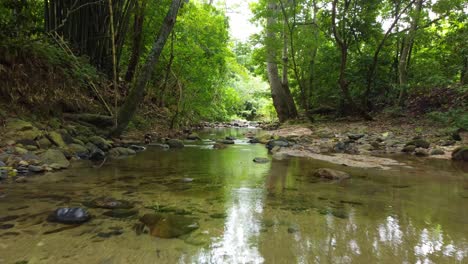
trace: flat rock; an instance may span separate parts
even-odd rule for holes
[[[118,147],[110,149],[109,154],[114,157],[125,156],[135,155],[136,153],[136,151],[132,149],[128,148],[121,147]]]
[[[64,154],[59,150],[52,149],[48,149],[48,150],[39,156],[40,160],[45,164],[55,165],[54,166],[54,168],[61,169],[68,168],[70,164],[70,163],[66,158]]]
[[[258,163],[262,163],[262,164],[270,162],[271,161],[267,158],[266,158],[257,157],[253,159],[253,162]]]

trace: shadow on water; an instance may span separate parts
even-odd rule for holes
[[[24,260],[33,263],[459,263],[467,262],[468,254],[468,211],[466,206],[468,199],[467,173],[447,161],[405,160],[412,168],[395,167],[388,171],[351,168],[308,159],[294,158],[273,161],[266,164],[256,164],[251,161],[256,157],[268,157],[264,145],[249,145],[244,133],[255,134],[262,132],[257,130],[229,128],[208,130],[200,133],[205,141],[186,142],[188,146],[181,150],[165,150],[151,148],[133,158],[111,161],[99,169],[82,166],[32,179],[27,185],[3,185],[7,196],[0,199],[0,263],[13,263]],[[93,220],[80,226],[65,226],[45,221],[49,212],[60,206],[81,206],[101,197],[110,197],[126,201],[133,205],[132,213],[92,207],[88,210],[93,216]],[[138,216],[151,213],[168,214],[173,218],[196,219],[199,229],[174,239],[164,239],[151,236],[138,226]],[[312,176],[314,169],[328,167],[346,171],[352,175],[351,179],[340,182],[319,181]],[[212,140],[227,137],[236,136],[236,144],[221,150],[211,149]]]

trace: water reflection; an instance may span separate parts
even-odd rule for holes
[[[203,249],[196,258],[196,263],[263,263],[264,260],[259,251],[258,246],[258,236],[260,232],[260,219],[263,209],[263,193],[261,189],[240,188],[231,191],[231,199],[227,213],[228,215],[225,221],[224,233],[222,237],[214,241],[207,250]]]

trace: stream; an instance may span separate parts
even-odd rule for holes
[[[168,150],[151,147],[131,158],[108,160],[101,168],[92,168],[88,162],[75,162],[71,169],[31,178],[28,183],[0,186],[6,196],[0,199],[0,263],[223,263],[468,263],[468,175],[446,160],[407,158],[407,167],[393,167],[389,170],[352,168],[304,158],[289,158],[258,165],[252,161],[256,157],[270,157],[264,145],[247,143],[246,132],[263,133],[259,130],[246,128],[205,129],[198,134],[205,140],[198,142],[187,142],[184,149]],[[49,213],[60,207],[85,207],[82,203],[100,197],[111,197],[131,202],[139,214],[124,219],[102,215],[108,210],[101,208],[88,208],[93,220],[78,226],[69,226],[46,221]],[[198,223],[198,229],[179,238],[165,239],[134,231],[139,216],[163,209],[166,213],[194,218]],[[312,175],[315,169],[324,167],[342,170],[352,175],[351,179],[340,182],[319,181]],[[220,150],[212,149],[213,139],[226,136],[237,137],[236,144]]]

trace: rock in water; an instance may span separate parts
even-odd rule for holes
[[[170,139],[166,142],[167,144],[167,146],[168,144],[170,148],[184,148],[184,145],[182,141],[177,139]]]
[[[452,152],[452,159],[455,160],[468,162],[468,147],[460,147],[456,149]]]
[[[115,209],[129,209],[133,208],[133,204],[130,202],[123,200],[119,200],[109,197],[100,197],[90,201],[82,203],[87,207],[94,208]]]
[[[115,147],[117,148],[112,148],[109,152],[110,155],[114,157],[127,156],[134,155],[137,153],[133,149],[121,147]]]
[[[320,168],[314,172],[314,176],[316,177],[325,179],[330,180],[342,180],[350,178],[351,176],[347,173],[340,171],[332,169],[326,168]]]
[[[194,133],[193,133],[187,136],[188,141],[189,140],[201,140],[201,139],[198,134]]]
[[[288,141],[284,140],[270,140],[266,145],[267,149],[271,150],[275,147],[277,146],[280,147],[288,147],[290,145]]]
[[[163,238],[175,238],[190,233],[195,230],[199,228],[199,226],[196,219],[184,216],[178,215],[152,214],[147,214],[140,218],[140,221],[148,227],[152,236]]]
[[[138,214],[138,210],[124,209],[115,209],[103,213],[103,215],[115,218],[127,218]]]
[[[85,209],[81,208],[58,208],[58,209],[54,211],[50,216],[49,214],[48,220],[52,222],[57,222],[65,224],[81,224],[86,222],[90,220],[91,216],[89,214]]]
[[[256,163],[268,163],[269,161],[269,159],[267,158],[263,158],[257,157],[252,160]]]
[[[41,161],[45,164],[48,164],[55,168],[59,169],[63,169],[69,167],[70,163],[66,158],[64,154],[61,151],[53,149],[49,149],[40,156]]]
[[[349,139],[354,140],[358,140],[364,137],[366,135],[364,134],[349,134],[348,137]]]

